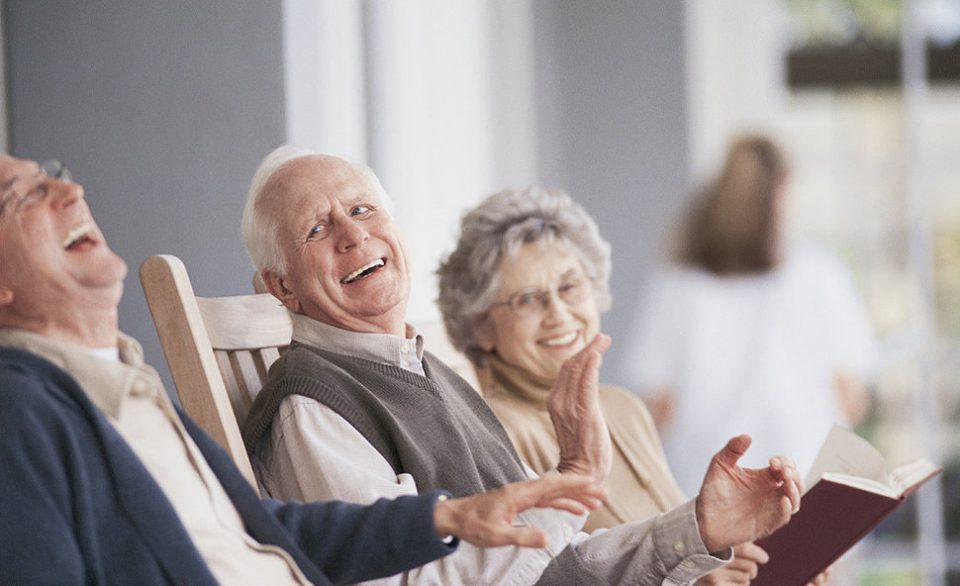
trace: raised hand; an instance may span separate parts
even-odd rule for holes
[[[751,542],[747,542],[734,547],[734,558],[730,563],[700,579],[696,582],[696,586],[748,585],[757,575],[759,566],[769,561],[769,556],[763,549]]]
[[[799,510],[802,481],[792,462],[782,457],[771,458],[769,467],[760,469],[746,469],[738,466],[737,462],[751,444],[751,438],[745,434],[731,439],[725,447],[712,458],[696,501],[696,513],[703,542],[709,552],[719,552],[731,546],[760,538],[769,534],[786,523],[792,514]]]
[[[547,408],[554,426],[560,451],[560,460],[557,471],[588,475],[602,483],[609,473],[612,460],[612,449],[608,429],[600,408],[598,376],[603,354],[610,346],[610,337],[599,333],[585,348],[564,362],[547,403]]]
[[[519,513],[533,507],[550,507],[581,515],[599,507],[605,495],[605,491],[588,476],[568,474],[549,474],[538,479],[508,484],[487,492],[463,498],[442,500],[437,503],[434,513],[434,522],[437,533],[441,535],[454,535],[465,541],[481,547],[494,547],[508,545],[515,545],[527,547],[544,547],[547,543],[547,536],[540,530],[533,527],[517,527],[512,524]]]

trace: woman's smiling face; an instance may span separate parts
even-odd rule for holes
[[[487,351],[495,351],[501,359],[537,378],[552,380],[556,378],[563,362],[580,350],[599,332],[599,313],[593,293],[593,285],[586,275],[579,258],[564,245],[556,242],[533,242],[524,244],[516,253],[503,259],[498,268],[499,286],[495,304],[491,307],[487,321],[479,335],[481,345]]]

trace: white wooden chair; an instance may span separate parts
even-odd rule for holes
[[[184,265],[176,256],[154,255],[145,260],[140,267],[141,283],[183,408],[216,442],[228,452],[253,486],[257,486],[240,433],[240,425],[244,420],[256,395],[266,380],[268,368],[290,344],[292,325],[286,309],[270,294],[262,294],[204,298],[196,296]]]

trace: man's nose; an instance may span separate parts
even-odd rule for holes
[[[369,239],[369,234],[361,223],[353,219],[348,218],[342,221],[340,225],[340,232],[338,242],[338,248],[340,252],[345,252],[355,247],[362,245],[365,241]]]
[[[58,208],[66,208],[84,198],[85,194],[83,187],[79,184],[57,179],[50,179],[46,185],[47,193],[52,205]]]

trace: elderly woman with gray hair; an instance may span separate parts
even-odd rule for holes
[[[539,474],[555,468],[560,452],[545,403],[564,361],[578,352],[600,332],[600,312],[609,308],[610,247],[600,236],[595,222],[565,193],[535,187],[520,191],[504,191],[488,198],[463,218],[458,246],[439,268],[440,286],[439,304],[452,345],[466,354],[475,367],[485,397],[506,428],[521,456]],[[590,516],[584,530],[608,527],[665,512],[687,500],[670,473],[651,417],[641,401],[624,389],[602,384],[600,398],[614,447],[614,463],[607,485],[609,496],[604,506]]]
[[[564,192],[534,187],[517,191],[508,190],[491,196],[463,217],[457,247],[439,267],[439,304],[450,341],[474,364],[484,396],[502,422],[522,458],[540,474],[555,468],[560,457],[556,434],[545,405],[564,361],[586,346],[600,331],[600,313],[609,307],[610,247],[600,236],[595,222]],[[606,484],[608,495],[603,507],[591,513],[584,530],[607,528],[667,511],[687,500],[670,471],[650,414],[638,398],[622,388],[601,384],[600,398],[613,446],[613,466]],[[736,548],[736,561],[701,580],[701,584],[748,583],[768,557],[759,547],[747,543]]]

